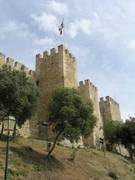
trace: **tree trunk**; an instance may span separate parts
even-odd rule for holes
[[[0,134],[0,138],[1,140],[3,135],[4,129],[4,121],[2,121],[1,133]]]
[[[118,143],[119,152],[122,156],[121,148],[121,145],[119,144]]]
[[[57,141],[62,132],[61,130],[57,135],[51,148],[47,155],[47,158],[49,158],[55,147]]]
[[[12,138],[15,139],[16,135],[16,133],[17,121],[15,121],[13,132]]]
[[[4,175],[4,180],[7,180],[8,178],[8,169],[9,155],[9,138],[10,134],[9,123],[9,117],[8,115],[8,120],[7,131],[8,129],[7,135],[7,139],[6,152],[5,166]]]
[[[71,161],[75,161],[76,156],[77,148],[76,149],[73,145],[72,150],[72,151],[70,159]]]
[[[129,154],[131,159],[133,160],[134,159],[133,156],[133,152],[131,148],[129,148]]]

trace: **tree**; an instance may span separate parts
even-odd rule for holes
[[[121,142],[127,149],[131,158],[133,159],[135,155],[135,117],[130,117],[123,125],[121,133]]]
[[[120,145],[121,141],[121,131],[122,123],[119,121],[114,121],[110,120],[104,123],[104,133],[106,141],[109,146],[108,148],[111,150],[113,150],[113,146],[116,144]]]
[[[1,69],[0,70],[0,85],[1,83],[0,90],[0,112],[4,114],[4,117],[8,117],[11,116],[15,117],[15,124],[14,131],[13,135],[15,136],[16,132],[16,126],[17,124],[20,128],[22,125],[27,119],[31,117],[35,109],[37,104],[37,100],[38,94],[37,88],[34,82],[29,78],[27,78],[25,73],[23,72],[16,71],[12,71],[9,69],[5,67]]]
[[[56,135],[55,139],[54,137],[54,142],[49,152],[48,153],[48,158],[54,149],[56,144],[56,143],[60,136],[63,138],[69,139],[71,142],[75,141],[77,142],[81,135],[82,136],[88,136],[92,130],[95,124],[96,119],[94,115],[93,114],[93,108],[92,103],[87,103],[82,100],[77,90],[69,88],[63,88],[55,91],[52,97],[52,99],[49,106],[49,117],[48,122],[51,126]]]
[[[4,118],[5,118],[7,113],[5,108],[4,108],[2,103],[0,103],[0,122],[1,126],[0,139],[1,139],[3,134],[4,128]]]

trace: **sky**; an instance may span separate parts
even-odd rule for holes
[[[64,44],[70,50],[77,60],[78,80],[90,79],[98,88],[99,94],[100,97],[109,95],[117,101],[120,105],[122,117],[124,119],[135,115],[135,0],[69,0],[65,1],[59,0],[0,0],[0,51],[10,57],[24,64],[31,69],[35,69],[35,55],[51,48],[56,47],[60,44]],[[65,27],[63,36],[59,36],[58,28],[63,18]]]

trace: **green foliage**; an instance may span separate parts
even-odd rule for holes
[[[105,123],[104,128],[105,137],[106,139],[111,145],[116,144],[120,144],[124,145],[127,149],[129,153],[131,158],[133,158],[135,155],[135,117],[131,117],[124,123],[123,123],[116,121],[109,121]]]
[[[41,171],[42,169],[42,167],[38,165],[33,165],[34,172],[35,171]]]
[[[122,143],[124,144],[125,142],[125,146],[127,144],[131,144],[135,145],[135,117],[130,117],[130,119],[126,120],[126,121],[123,126],[122,131],[122,140],[123,138]]]
[[[73,147],[72,148],[72,152],[70,158],[71,161],[74,161],[76,157],[76,153],[78,149]]]
[[[130,117],[123,125],[121,132],[121,142],[128,150],[131,157],[132,159],[134,155],[135,157],[135,117]]]
[[[110,147],[112,150],[112,145],[115,144],[120,144],[121,140],[121,133],[122,123],[119,121],[113,121],[111,120],[104,123],[104,133],[106,141],[110,144],[111,147]]]
[[[0,161],[0,170],[3,170],[4,169],[3,164],[4,163]]]
[[[33,81],[26,77],[25,73],[17,71],[11,71],[7,68],[5,67],[2,69],[0,69],[0,114],[4,114],[4,116],[11,116],[15,117],[16,120],[18,125],[21,126],[26,120],[26,119],[31,117],[35,109],[37,104],[37,100],[38,92],[35,84]]]
[[[22,175],[24,177],[25,174],[22,172],[15,169],[13,169],[9,168],[8,171],[8,179],[13,180],[15,179],[13,178],[18,178],[19,180]]]
[[[72,143],[74,140],[77,141],[81,135],[87,136],[88,135],[89,135],[93,128],[95,124],[95,118],[93,114],[93,107],[91,103],[85,103],[81,98],[79,94],[75,89],[67,88],[64,88],[57,90],[54,94],[51,102],[49,108],[49,122],[53,125],[55,133],[62,132],[62,137],[69,139]]]

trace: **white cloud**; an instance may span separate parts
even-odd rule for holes
[[[10,4],[3,0],[0,7],[0,20],[1,24],[0,29],[0,33],[1,51],[11,55],[21,57],[27,65],[32,62],[34,67],[34,60],[35,50],[39,53],[62,42],[68,44],[68,46],[77,58],[77,61],[79,66],[78,70],[80,73],[79,77],[84,78],[88,77],[93,78],[96,85],[99,86],[99,92],[104,95],[113,95],[114,97],[118,97],[124,113],[134,113],[135,101],[132,97],[134,97],[135,88],[133,88],[135,83],[134,80],[135,75],[134,71],[135,61],[135,39],[134,32],[135,26],[134,19],[135,13],[134,9],[135,5],[135,1],[126,1],[121,0],[107,1],[92,1],[70,0],[66,1],[60,0],[42,0],[36,1],[30,0],[26,2],[23,0],[20,6],[20,1],[14,1],[14,9],[10,8]],[[65,26],[64,30],[65,32],[64,36],[59,38],[57,37],[59,22],[64,16],[65,20]],[[92,32],[89,42],[87,39],[88,35]],[[14,13],[18,11],[22,12],[18,16]],[[127,73],[123,77],[119,77],[123,72]],[[33,13],[32,19],[28,17]],[[48,37],[54,37],[54,45],[53,45],[53,39]],[[83,47],[88,48],[88,50],[83,49]],[[70,39],[70,38],[78,37],[74,39]],[[128,77],[127,81],[124,77]],[[106,83],[106,87],[102,85]],[[28,24],[23,23],[27,21]],[[33,21],[35,25],[33,28]],[[42,36],[43,32],[45,36]],[[83,44],[81,41],[83,38]],[[31,61],[27,61],[28,58]],[[76,50],[73,45],[77,48]],[[34,54],[33,57],[30,56]],[[115,73],[115,78],[113,77]],[[30,51],[33,51],[31,54]]]
[[[35,39],[34,43],[37,45],[42,46],[53,46],[54,44],[54,40],[52,38],[46,37],[45,38]]]
[[[10,21],[6,23],[4,27],[3,25],[2,31],[5,32],[15,31],[17,28],[17,23],[14,21]]]
[[[46,32],[53,32],[58,35],[59,33],[58,28],[60,24],[60,23],[57,16],[56,16],[52,14],[46,13],[45,12],[40,15],[31,15],[31,17],[35,22],[38,26],[39,29]],[[68,24],[66,24],[65,29],[65,30],[67,34],[68,35],[72,38],[73,38],[80,32],[87,35],[90,35],[92,27],[92,22],[91,20],[86,18],[81,18],[83,19],[77,20],[74,22],[72,22]]]
[[[68,27],[67,33],[68,33],[71,38],[73,38],[80,32],[81,32],[88,35],[91,33],[92,23],[90,19],[86,19],[84,18],[80,20],[78,20],[69,24]]]
[[[134,39],[130,41],[127,48],[130,50],[135,50],[135,39]]]
[[[58,2],[54,0],[50,0],[52,1],[48,1],[47,6],[48,10],[49,10],[55,13],[62,15],[68,14],[68,8],[66,4],[61,2]]]
[[[8,21],[3,23],[1,28],[0,31],[0,39],[2,40],[6,39],[9,34],[15,35],[17,37],[26,38],[24,37],[32,36],[32,34],[30,34],[29,29],[27,24],[23,22],[13,21],[14,20],[10,20]]]
[[[27,24],[23,23],[21,23],[14,21],[7,21],[9,22],[5,22],[0,30],[0,32],[6,33],[18,30],[22,29],[26,29],[27,28]]]
[[[53,14],[42,13],[42,14],[38,16],[39,15],[33,15],[31,16],[32,18],[37,24],[40,30],[52,32],[55,32],[57,35],[58,31],[58,24],[56,16],[52,15]]]

